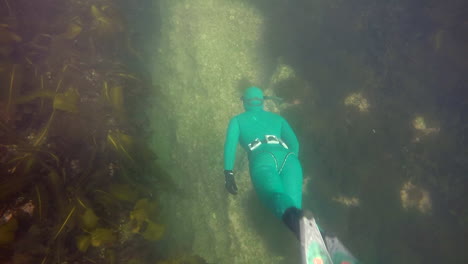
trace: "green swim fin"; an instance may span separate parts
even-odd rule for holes
[[[349,251],[339,240],[336,236],[325,236],[325,243],[330,254],[333,262],[335,264],[359,264],[358,260],[352,255]]]

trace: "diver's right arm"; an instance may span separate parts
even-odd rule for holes
[[[235,117],[230,120],[226,134],[226,137],[224,147],[224,169],[227,170],[233,170],[235,160],[237,145],[239,141],[239,136],[240,132],[239,125],[238,121],[236,117]]]
[[[234,179],[233,167],[234,167],[237,146],[239,139],[240,130],[238,121],[236,117],[231,119],[231,120],[228,126],[224,147],[224,168],[225,182],[225,186],[229,193],[233,194],[237,194],[237,186]]]

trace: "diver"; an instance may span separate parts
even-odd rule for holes
[[[248,153],[250,175],[255,190],[261,201],[290,228],[293,233],[299,238],[299,220],[302,216],[302,168],[298,159],[299,145],[296,135],[286,120],[277,114],[264,110],[264,98],[262,90],[256,87],[251,87],[245,90],[242,100],[245,112],[234,117],[229,122],[224,149],[224,164],[225,186],[228,192],[232,194],[237,194],[237,186],[235,182],[233,170],[237,146],[238,142]]]
[[[315,228],[316,232],[312,234],[310,230],[306,230],[312,221],[304,216],[302,208],[302,185],[303,179],[302,168],[298,158],[299,150],[298,140],[293,130],[286,120],[280,115],[264,110],[264,96],[262,90],[256,87],[248,87],[241,98],[245,112],[235,116],[230,120],[227,130],[224,148],[224,165],[225,187],[229,193],[236,195],[238,191],[233,171],[237,145],[240,144],[248,154],[250,176],[255,190],[262,203],[268,207],[295,235],[304,245],[304,239],[313,240],[318,236],[320,241],[318,247],[325,252],[322,257],[330,259],[318,227]],[[303,255],[304,263],[317,263],[304,260],[310,257]],[[307,255],[311,248],[305,248],[302,253]],[[333,244],[338,240],[332,240]],[[332,263],[326,261],[321,263]],[[333,236],[328,239],[335,239]],[[314,225],[316,220],[312,220]]]

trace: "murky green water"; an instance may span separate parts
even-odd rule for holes
[[[70,1],[66,4],[51,0],[38,5],[31,2],[4,0],[0,5],[0,203],[0,263],[217,263],[299,263],[299,244],[283,224],[258,201],[250,181],[247,156],[239,149],[234,171],[239,189],[238,196],[230,196],[224,188],[222,160],[225,131],[230,118],[243,111],[239,97],[243,89],[251,85],[260,86],[267,95],[282,97],[283,103],[269,101],[265,107],[284,116],[295,130],[301,145],[300,159],[304,170],[303,198],[304,208],[312,211],[323,228],[336,234],[362,263],[466,263],[467,211],[466,173],[468,169],[467,134],[468,95],[466,90],[468,63],[464,56],[468,50],[466,2],[458,0],[445,3],[438,1],[300,1],[170,0],[125,2],[105,0]]]

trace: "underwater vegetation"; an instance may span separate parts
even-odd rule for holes
[[[142,60],[139,52],[132,46],[125,20],[117,4],[112,1],[89,0],[45,1],[36,2],[3,0],[0,6],[0,263],[154,263],[165,258],[152,253],[160,240],[164,238],[166,227],[161,221],[156,192],[170,185],[160,168],[154,164],[155,156],[144,142],[145,134],[131,118],[133,105],[149,85],[148,77],[138,71],[133,71],[126,65]]]

